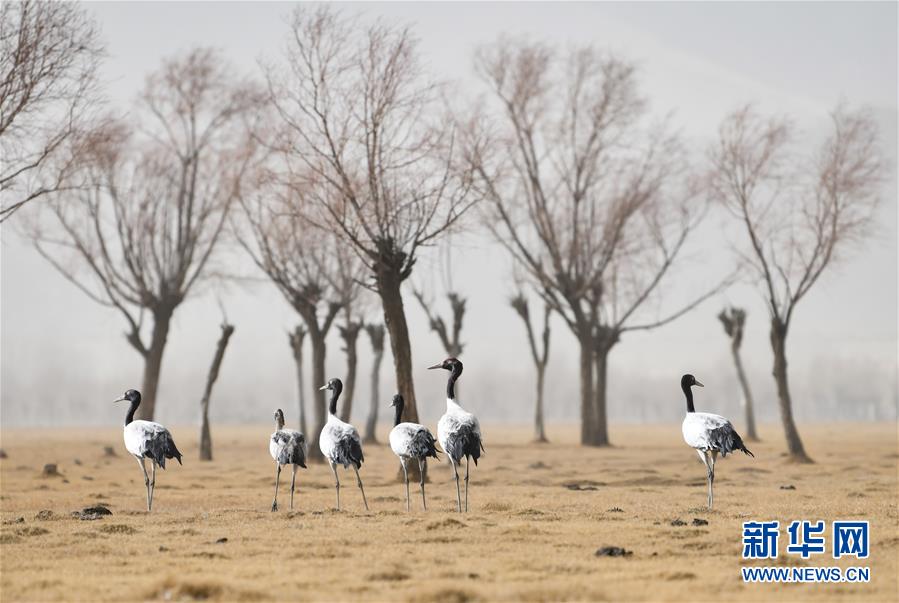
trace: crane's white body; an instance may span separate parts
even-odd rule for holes
[[[290,458],[294,456],[298,448],[302,451],[302,455],[305,459],[306,447],[305,438],[299,431],[291,429],[283,428],[271,434],[270,443],[270,453],[273,459],[280,464],[288,464]]]
[[[155,422],[143,420],[134,420],[124,426],[123,434],[124,442],[127,451],[140,460],[144,458],[151,447],[155,444],[165,441],[166,436],[171,437],[171,435],[163,425]]]
[[[439,419],[437,429],[439,442],[444,451],[448,454],[454,463],[458,464],[464,454],[455,445],[454,440],[464,433],[469,432],[477,435],[478,439],[481,440],[481,432],[479,422],[475,415],[463,409],[454,399],[448,398],[446,402],[446,413]]]
[[[715,430],[727,426],[732,426],[729,420],[722,416],[716,414],[701,412],[687,412],[682,425],[682,431],[685,442],[690,446],[700,451],[712,450],[714,448],[711,442],[711,433]]]
[[[329,414],[327,421],[320,435],[319,442],[320,450],[325,457],[336,464],[341,464],[347,469],[352,463],[345,453],[345,447],[355,442],[361,449],[361,440],[358,432],[354,426],[341,420],[333,414]]]
[[[393,452],[402,459],[407,460],[420,457],[424,452],[417,449],[417,438],[430,431],[426,427],[420,424],[408,422],[404,422],[397,425],[392,429],[389,435],[389,444]]]

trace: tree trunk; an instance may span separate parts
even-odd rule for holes
[[[380,267],[377,276],[377,289],[382,302],[386,327],[388,332],[394,361],[397,389],[404,399],[404,422],[419,422],[414,389],[411,354],[411,347],[401,291],[402,275],[388,267]],[[411,463],[409,467],[409,479],[414,482],[420,479],[417,463]],[[427,474],[427,462],[423,465]],[[401,469],[397,476],[402,476]]]
[[[199,449],[201,461],[212,461],[212,445],[209,421],[209,406],[212,388],[217,379],[226,348],[230,338],[234,331],[234,326],[224,322],[221,326],[222,332],[217,344],[215,356],[209,371],[203,396],[201,400],[201,428]]]
[[[340,335],[345,344],[344,350],[347,357],[347,370],[342,399],[342,406],[340,414],[341,421],[350,422],[354,397],[357,368],[357,340],[362,324],[349,322],[345,327],[339,327]]]
[[[771,326],[770,338],[774,356],[773,374],[776,382],[778,394],[780,412],[788,447],[789,453],[792,459],[801,462],[808,463],[813,462],[806,453],[794,421],[792,411],[792,404],[789,390],[787,364],[785,348],[787,327],[774,319]]]
[[[743,404],[745,416],[746,428],[746,439],[750,441],[759,441],[757,433],[754,413],[754,404],[749,384],[743,367],[738,345],[737,341],[733,341],[731,346],[732,354],[741,388],[743,393]]]
[[[419,422],[414,389],[411,354],[411,347],[401,291],[401,283],[399,275],[389,271],[379,272],[378,285],[378,291],[382,301],[386,328],[388,332],[394,360],[397,388],[404,399],[404,420],[411,422]]]
[[[580,347],[580,372],[579,376],[580,384],[581,428],[581,445],[590,445],[593,439],[594,418],[593,381],[593,363],[594,353],[591,329],[586,328],[587,332],[582,331],[577,334]]]
[[[307,331],[299,324],[292,333],[289,333],[289,341],[295,362],[297,374],[298,390],[299,429],[303,434],[308,436],[305,409],[305,388],[303,374],[302,349],[304,339]]]
[[[377,334],[372,335],[373,357],[370,380],[370,386],[371,396],[369,412],[365,425],[364,442],[369,443],[377,443],[376,428],[378,413],[378,404],[380,397],[380,371],[384,353],[383,340],[383,328],[381,328],[379,342]]]
[[[612,346],[602,342],[597,345],[594,354],[595,372],[594,407],[593,411],[595,423],[589,445],[596,446],[610,446],[610,441],[608,433],[607,408],[607,387],[608,383],[607,376],[608,355]]]
[[[155,404],[164,350],[166,345],[172,315],[172,311],[154,312],[154,321],[151,342],[144,357],[144,369],[141,396],[142,400],[136,414],[138,419],[153,421],[155,411]]]
[[[312,361],[313,367],[311,388],[315,422],[313,433],[306,434],[308,443],[308,459],[314,462],[325,462],[318,443],[320,434],[325,424],[327,416],[325,393],[319,389],[327,381],[325,371],[326,349],[325,338],[317,331],[310,330],[309,334],[312,350]]]
[[[548,442],[545,431],[544,416],[544,395],[545,365],[537,365],[536,395],[535,426],[535,442],[542,443]]]

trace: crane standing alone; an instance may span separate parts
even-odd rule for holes
[[[708,490],[708,508],[712,510],[713,502],[713,489],[715,464],[719,451],[724,458],[729,453],[739,450],[750,456],[754,457],[753,453],[746,448],[741,438],[729,420],[722,416],[710,413],[695,412],[691,386],[705,387],[692,374],[684,374],[681,379],[681,387],[686,398],[687,412],[682,425],[682,431],[685,442],[696,450],[707,470]]]
[[[439,460],[434,437],[426,427],[420,424],[408,422],[401,422],[404,405],[404,399],[400,394],[396,394],[393,398],[391,406],[395,408],[395,419],[394,426],[389,435],[389,443],[392,450],[399,458],[403,469],[406,494],[406,511],[410,510],[410,497],[407,464],[411,459],[416,459],[419,467],[421,493],[423,508],[427,510],[425,491],[425,474],[423,466],[424,461],[428,456]]]
[[[141,420],[134,420],[134,414],[141,401],[141,395],[139,391],[130,388],[120,397],[112,402],[116,403],[128,400],[131,404],[125,420],[123,435],[126,449],[136,458],[144,475],[147,494],[147,512],[151,511],[155,486],[157,465],[165,469],[166,459],[174,458],[181,464],[182,455],[177,448],[169,431],[162,425],[156,422]],[[148,475],[144,458],[150,458],[152,465],[152,478]]]
[[[472,458],[476,466],[483,447],[479,422],[475,415],[464,410],[456,401],[454,387],[456,381],[463,372],[463,364],[457,358],[448,358],[441,363],[427,368],[432,369],[442,369],[450,371],[446,389],[447,396],[445,413],[438,422],[438,439],[441,446],[451,461],[456,485],[458,511],[462,512],[462,503],[459,483],[458,466],[462,458],[466,458],[465,487],[465,511],[468,511],[469,465]]]
[[[293,510],[294,493],[297,467],[306,468],[306,443],[305,436],[296,430],[284,428],[285,421],[282,409],[277,409],[273,416],[276,422],[276,430],[270,437],[270,453],[276,464],[276,479],[274,497],[271,508],[271,512],[278,511],[277,499],[280,476],[282,465],[292,464],[292,474],[290,496],[290,509]]]
[[[331,390],[328,419],[319,437],[319,444],[321,452],[328,460],[335,477],[337,500],[337,510],[340,510],[340,484],[336,465],[341,464],[345,468],[352,466],[355,472],[358,486],[361,492],[365,509],[369,510],[362,481],[359,475],[359,469],[364,461],[360,437],[355,427],[337,418],[337,401],[342,391],[343,386],[340,379],[333,378],[319,390]]]

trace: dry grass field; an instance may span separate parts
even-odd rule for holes
[[[2,601],[74,600],[89,601],[162,600],[463,601],[650,600],[654,601],[809,600],[897,601],[897,524],[897,437],[895,425],[802,426],[813,465],[789,464],[782,455],[782,437],[776,426],[766,426],[754,460],[740,455],[718,463],[715,511],[705,511],[705,472],[694,452],[681,443],[679,424],[663,426],[623,426],[613,430],[614,449],[578,448],[574,428],[550,430],[553,445],[529,445],[527,430],[484,426],[487,454],[472,474],[470,514],[457,515],[450,470],[446,463],[432,464],[428,511],[404,512],[402,486],[394,481],[398,465],[386,446],[368,446],[362,474],[372,510],[365,513],[350,472],[343,480],[343,512],[335,512],[332,478],[327,467],[312,465],[300,475],[296,510],[289,512],[283,488],[279,513],[269,512],[275,468],[268,454],[269,426],[214,429],[215,462],[198,462],[195,428],[172,428],[186,461],[159,474],[153,513],[145,513],[144,488],[137,464],[125,453],[117,426],[101,430],[3,430],[0,444],[9,457],[0,461],[2,501]],[[872,568],[870,584],[775,585],[741,583],[741,522],[751,519],[826,519],[870,519],[872,556],[863,564]],[[784,555],[787,536],[782,528],[780,565],[854,565],[825,556],[807,561]],[[96,503],[106,504],[113,514],[93,522],[75,519],[71,512]],[[612,545],[634,551],[629,557],[596,557],[596,549]],[[58,463],[60,476],[42,477],[44,463]],[[104,446],[113,446],[117,456],[106,456]],[[709,523],[694,527],[694,517]]]

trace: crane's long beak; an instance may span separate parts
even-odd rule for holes
[[[128,399],[124,397],[126,396],[121,396],[111,402],[116,403],[127,400]]]
[[[704,387],[704,385],[700,382],[697,380],[695,380],[695,385],[699,386],[700,387]]]
[[[319,391],[325,390],[329,389],[329,386],[327,384],[319,388]]]
[[[443,368],[442,363],[437,364],[426,368],[429,370],[434,369],[438,369]]]

